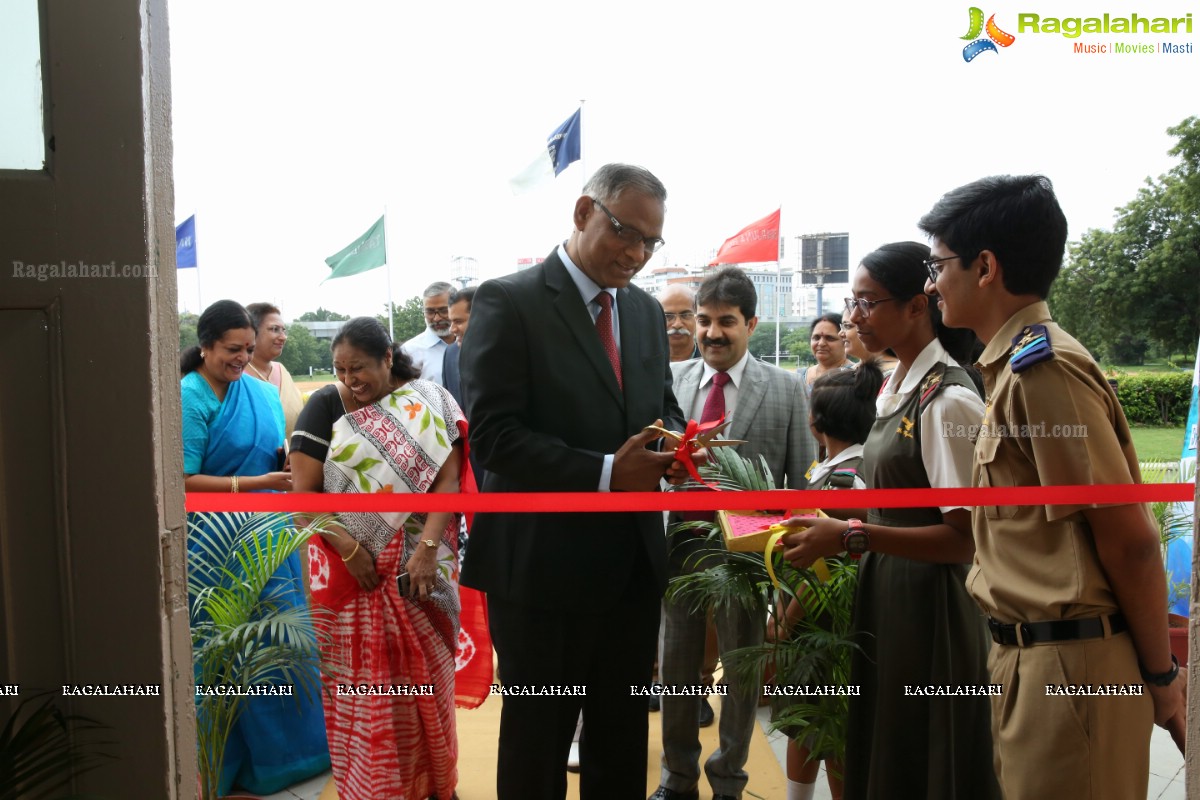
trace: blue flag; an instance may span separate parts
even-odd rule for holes
[[[198,267],[195,231],[195,214],[176,227],[176,247],[177,269]]]
[[[553,131],[547,142],[547,146],[556,177],[570,164],[581,159],[581,109],[577,109],[575,113]]]
[[[571,164],[581,159],[581,109],[577,109],[571,116],[551,133],[532,163],[519,174],[510,180],[510,185],[514,193],[524,193],[551,181]]]

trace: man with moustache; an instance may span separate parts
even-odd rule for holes
[[[475,295],[470,332],[463,340],[461,363],[472,449],[487,472],[484,492],[562,492],[655,491],[664,476],[679,483],[686,473],[670,453],[654,450],[656,436],[642,429],[657,422],[678,430],[684,419],[673,394],[663,316],[655,300],[629,282],[662,244],[666,190],[656,177],[640,167],[609,163],[594,174],[573,206],[571,237],[535,268],[482,283]],[[497,786],[498,800],[562,800],[566,795],[566,767],[573,731],[583,710],[581,800],[638,800],[645,796],[648,725],[645,700],[629,687],[648,684],[657,640],[660,600],[666,584],[666,548],[661,511],[604,513],[477,513],[462,573],[462,584],[487,592],[489,622],[504,690],[500,729]]]
[[[435,282],[427,287],[423,294],[423,311],[426,322],[426,330],[405,342],[402,347],[421,371],[421,378],[441,385],[443,381],[443,360],[446,349],[456,340],[451,330],[449,298],[454,286],[445,282]]]
[[[443,361],[443,384],[462,408],[466,406],[462,396],[459,363],[462,339],[468,329],[475,287],[465,287],[452,293],[449,297],[449,321],[450,331],[453,341],[444,352]]]
[[[737,447],[738,454],[757,463],[762,456],[777,480],[788,488],[806,488],[805,473],[818,451],[810,430],[808,404],[803,386],[795,374],[761,362],[748,352],[749,339],[756,326],[756,291],[749,277],[738,267],[726,267],[704,281],[696,296],[697,341],[702,358],[672,364],[676,395],[683,410],[692,420],[707,421],[724,416],[731,421],[727,438],[747,440]],[[748,778],[744,768],[754,727],[761,680],[745,681],[733,671],[726,671],[724,679],[728,686],[719,717],[719,747],[704,763],[714,800],[740,799]],[[700,745],[698,731],[701,698],[693,696],[664,696],[661,701],[663,747],[661,784],[650,800],[696,800],[698,794]],[[663,685],[694,685],[699,677],[704,654],[706,614],[681,601],[663,601],[664,633],[661,667]],[[765,607],[757,614],[740,607],[715,609],[714,615],[722,658],[735,649],[762,644]],[[684,529],[670,534],[669,573],[673,577],[714,565],[711,558],[698,565],[696,554],[708,546],[701,531]]]
[[[699,357],[700,352],[695,340],[696,325],[695,320],[695,294],[691,288],[683,285],[676,284],[667,286],[659,295],[658,299],[666,320],[671,362],[677,362]]]

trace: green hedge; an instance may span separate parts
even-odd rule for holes
[[[1185,424],[1190,405],[1191,391],[1191,376],[1188,372],[1151,374],[1123,375],[1118,377],[1117,395],[1128,421],[1132,424],[1180,426]]]

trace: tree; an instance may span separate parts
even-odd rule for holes
[[[403,303],[394,307],[393,323],[394,327],[394,341],[404,342],[422,332],[426,327],[423,308],[423,300],[419,297],[413,297]],[[383,312],[376,318],[387,327],[386,305]]]
[[[306,312],[296,319],[298,321],[307,322],[330,321],[348,321],[352,317],[328,310],[321,307],[314,311]]]
[[[1153,342],[1166,352],[1190,352],[1200,333],[1200,118],[1191,117],[1167,131],[1179,140],[1169,153],[1180,158],[1180,163],[1156,180],[1147,179],[1133,200],[1118,211],[1113,231],[1090,230],[1069,248],[1069,260],[1048,298],[1056,317],[1090,349],[1104,351],[1111,360],[1130,353],[1129,346]]]
[[[764,322],[760,321],[750,338],[748,347],[752,355],[760,359],[767,360],[773,363],[776,350],[775,339],[776,322]]]
[[[196,314],[188,312],[181,312],[179,318],[179,345],[181,353],[189,347],[193,346],[198,344],[197,326],[199,317]]]
[[[331,367],[331,356],[327,344],[315,338],[307,328],[296,323],[288,328],[288,340],[279,359],[280,363],[293,375],[308,375],[310,367],[327,369]]]

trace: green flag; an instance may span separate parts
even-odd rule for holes
[[[333,272],[324,280],[345,277],[374,269],[386,264],[386,253],[384,217],[382,217],[365,233],[341,251],[325,260]]]

